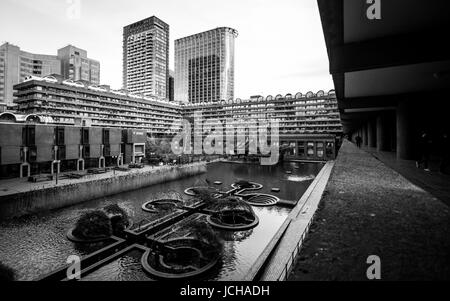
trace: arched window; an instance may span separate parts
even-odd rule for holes
[[[41,123],[41,120],[39,116],[32,114],[29,115],[25,118],[25,122],[31,124],[37,124]]]
[[[303,96],[304,95],[300,92],[299,92],[295,95],[295,99],[301,99]]]
[[[310,93],[309,91],[306,95],[306,98],[310,98],[314,97],[314,93],[310,91]]]
[[[0,122],[17,122],[17,119],[15,114],[9,112],[5,112],[0,114]]]
[[[285,98],[288,99],[292,99],[292,93],[291,95],[290,93],[286,95]]]

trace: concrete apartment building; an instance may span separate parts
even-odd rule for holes
[[[88,58],[87,51],[76,47],[71,45],[65,47],[58,50],[58,57],[61,61],[61,75],[66,79],[70,79],[76,81],[83,81],[98,85],[100,84],[100,64],[98,61]]]
[[[82,80],[94,84],[100,84],[100,63],[94,60],[88,59],[86,51],[70,45],[58,50],[57,55],[48,55],[36,54],[24,51],[19,47],[8,43],[6,43],[0,46],[0,111],[4,111],[9,106],[14,106],[14,95],[13,86],[20,83],[30,76],[44,77],[53,74],[61,75],[65,78],[77,81]]]
[[[0,106],[4,107],[13,105],[13,86],[23,81],[27,77],[31,75],[36,76],[44,76],[52,74],[61,74],[61,61],[56,56],[48,55],[35,54],[23,51],[19,47],[8,43],[6,43],[0,46]]]
[[[152,15],[152,17],[148,18],[124,27],[123,34],[123,88],[132,93],[142,94],[143,96],[150,97],[155,96],[162,99],[169,99],[169,25]]]
[[[231,28],[224,27],[214,29],[175,40],[175,100],[194,103],[209,102],[234,99],[234,51],[235,39],[238,35],[237,31]]]

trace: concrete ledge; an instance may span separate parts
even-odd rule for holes
[[[130,173],[115,175],[110,175],[97,178],[80,181],[66,181],[62,184],[57,186],[53,185],[46,187],[29,191],[23,191],[0,196],[0,220],[5,219],[22,216],[22,215],[60,208],[80,203],[85,201],[138,189],[149,186],[199,174],[206,172],[207,163],[195,163],[187,165],[148,169],[140,171],[134,171]]]
[[[283,235],[274,237],[278,242],[277,244],[271,243],[268,245],[276,248],[270,252],[273,255],[269,258],[266,250],[261,256],[265,256],[269,260],[265,265],[264,270],[260,272],[260,278],[251,280],[274,281],[285,280],[291,268],[309,229],[330,176],[334,165],[334,161],[328,161],[325,165],[303,195],[296,206],[289,215],[286,222],[287,228],[282,231]]]

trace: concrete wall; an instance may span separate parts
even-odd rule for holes
[[[94,180],[87,182],[68,184],[60,186],[0,197],[0,219],[6,219],[53,209],[61,208],[80,203],[98,198],[138,189],[145,187],[199,174],[206,172],[206,163],[195,163],[190,165],[159,168],[141,172],[114,176],[109,178]]]

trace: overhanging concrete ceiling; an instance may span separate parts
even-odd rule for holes
[[[450,59],[450,47],[446,41],[450,27],[449,7],[450,1],[446,0],[435,0],[431,2],[422,0],[379,0],[381,4],[381,20],[368,20],[366,13],[370,5],[364,0],[318,0],[319,7],[330,63],[330,72],[333,76],[337,97],[340,103],[346,99],[416,93],[444,89],[449,85]]]
[[[388,35],[401,35],[421,31],[431,26],[435,27],[448,25],[449,11],[442,8],[447,4],[448,0],[434,0],[430,1],[422,0],[380,0],[381,6],[381,20],[370,20],[366,17],[366,13],[369,6],[365,0],[343,0],[344,25],[344,43],[350,43],[364,41],[384,37]]]
[[[444,89],[450,86],[450,61],[440,61],[438,62],[417,64],[367,70],[345,73],[345,98],[349,98],[375,96],[402,94],[417,92],[430,91]]]
[[[335,84],[335,88],[345,132],[353,130],[363,118],[376,111],[391,111],[396,108],[399,99],[407,99],[416,95],[426,95],[431,92],[446,91],[450,85],[450,46],[447,42],[450,28],[450,0],[379,0],[381,4],[381,20],[369,20],[366,13],[370,5],[366,0],[318,0],[319,9],[330,63],[330,70]]]

